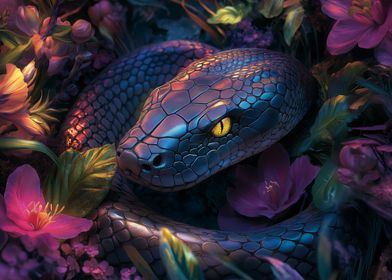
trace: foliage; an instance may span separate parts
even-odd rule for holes
[[[352,120],[356,118],[356,114],[350,111],[347,99],[348,98],[342,95],[338,95],[326,101],[321,108],[315,121],[311,128],[309,137],[302,141],[295,149],[294,154],[300,154],[308,150],[315,144],[319,142],[325,142],[330,143],[335,142],[339,143],[344,137],[348,130],[347,126]]]
[[[259,10],[262,15],[267,18],[273,18],[278,16],[282,13],[283,9],[283,0],[265,0],[267,1],[262,1],[260,4]]]
[[[342,184],[337,180],[336,173],[337,167],[335,163],[330,160],[328,160],[321,168],[319,173],[312,188],[313,204],[318,208],[324,211],[336,210],[342,202],[346,199],[347,193],[347,187]]]
[[[182,241],[177,238],[166,228],[162,228],[160,232],[161,236],[160,241],[160,254],[166,269],[169,279],[175,280],[176,279],[181,280],[192,279],[196,280],[199,279],[204,279],[204,277],[197,259],[193,254],[189,247],[185,245]]]
[[[42,143],[37,141],[14,138],[0,138],[0,150],[5,150],[3,151],[12,150],[30,150],[40,152],[46,154],[58,167],[60,164],[60,162],[56,154],[45,145]]]
[[[285,41],[288,45],[291,45],[292,40],[297,31],[301,25],[303,21],[304,17],[304,10],[302,6],[298,5],[299,6],[295,6],[288,9],[287,14],[283,28],[284,37]]]
[[[243,6],[234,7],[232,6],[227,6],[217,10],[215,14],[210,18],[207,21],[208,23],[213,24],[236,24],[240,22],[243,18],[245,13],[245,7]]]
[[[62,153],[59,158],[59,164],[50,171],[44,183],[44,193],[47,200],[54,204],[64,205],[64,212],[74,216],[85,216],[101,202],[109,191],[111,180],[114,174],[116,166],[114,145],[108,144],[101,147],[90,149],[82,153],[74,150],[70,149]]]

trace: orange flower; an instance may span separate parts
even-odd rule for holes
[[[43,128],[37,123],[30,118],[28,107],[29,108],[28,86],[25,80],[25,78],[21,70],[12,64],[6,64],[6,74],[0,75],[0,119],[2,119],[13,123],[18,128],[26,131],[31,134],[43,134],[44,132]]]

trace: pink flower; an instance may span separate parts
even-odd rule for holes
[[[392,9],[392,2],[388,0],[325,0],[322,7],[323,12],[336,21],[327,39],[327,46],[330,53],[334,55],[346,53],[357,45],[361,48],[370,49],[375,47],[375,54],[379,62],[389,66],[392,65]]]
[[[264,152],[259,158],[257,169],[251,166],[241,165],[236,168],[236,180],[235,184],[236,188],[230,188],[227,193],[227,200],[232,209],[239,214],[248,217],[259,217],[263,216],[272,219],[298,201],[304,193],[306,187],[311,183],[318,173],[319,167],[312,165],[308,157],[304,156],[298,158],[290,165],[289,155],[280,144],[276,144]],[[225,229],[228,220],[234,217],[220,215],[219,222],[221,226]],[[230,215],[226,208],[225,214]]]
[[[75,237],[81,232],[88,231],[92,225],[92,221],[82,218],[73,217],[68,215],[61,214],[63,208],[58,205],[54,206],[50,203],[46,203],[41,191],[39,178],[34,168],[29,165],[23,165],[15,170],[8,178],[6,187],[4,197],[0,195],[0,229],[18,236],[26,235],[32,238],[34,238],[44,234],[48,234],[58,239],[67,239]]]
[[[99,280],[103,280],[106,279],[113,274],[114,270],[106,261],[101,261],[99,264],[96,259],[93,258],[84,262],[83,267],[82,269],[84,273],[89,274],[93,277],[93,279]]]

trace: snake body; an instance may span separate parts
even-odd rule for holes
[[[324,215],[312,207],[283,222],[253,233],[238,233],[204,229],[173,221],[156,213],[139,201],[129,187],[126,177],[134,182],[164,191],[171,191],[192,187],[217,172],[265,149],[286,135],[301,120],[311,104],[313,92],[312,81],[307,72],[297,60],[281,53],[259,49],[238,49],[220,52],[204,44],[186,41],[171,41],[142,48],[113,63],[97,77],[95,81],[83,91],[65,120],[61,134],[64,147],[83,150],[109,143],[118,143],[117,156],[122,175],[116,176],[113,183],[115,191],[99,208],[95,220],[95,238],[99,240],[101,253],[112,263],[120,263],[130,261],[120,246],[125,243],[133,245],[161,279],[166,275],[159,254],[159,229],[164,226],[169,228],[177,237],[186,242],[198,258],[207,279],[220,279],[233,276],[230,270],[209,255],[212,252],[228,256],[235,261],[248,273],[256,278],[270,273],[268,266],[263,260],[262,256],[272,256],[286,262],[296,269],[307,279],[317,278],[315,249],[317,245],[317,238]],[[211,135],[210,130],[218,121],[227,116],[231,117],[233,124],[231,130],[226,136],[217,138]],[[345,235],[349,229],[336,216],[330,225],[334,231]]]

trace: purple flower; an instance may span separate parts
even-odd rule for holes
[[[366,189],[365,193],[362,197],[363,201],[379,214],[390,222],[392,221],[392,173],[383,178],[379,183]]]
[[[71,34],[72,38],[75,42],[80,44],[81,43],[87,42],[93,35],[94,34],[94,30],[89,22],[85,20],[81,19],[79,19],[72,25],[72,29]]]
[[[37,251],[38,255],[44,258],[46,262],[51,263],[55,261],[60,258],[59,245],[59,241],[50,235],[49,234],[45,234],[34,238],[30,238],[32,237],[26,235],[21,237],[21,240],[23,244],[27,251],[31,252],[35,250]]]
[[[370,49],[375,48],[375,55],[379,62],[389,66],[392,66],[392,2],[389,0],[362,0],[358,1],[346,0],[324,0],[322,8],[323,12],[336,21],[327,39],[327,46],[330,53],[334,55],[346,53],[357,45],[361,48]]]
[[[101,280],[106,279],[113,274],[114,270],[113,267],[110,266],[107,261],[101,261],[99,264],[96,259],[92,258],[92,259],[85,261],[82,269],[84,273],[89,274],[95,279],[97,280]]]
[[[80,273],[80,267],[78,263],[74,257],[72,256],[67,256],[67,259],[61,258],[57,261],[57,272],[63,275],[67,274],[66,275],[65,279],[74,279],[76,274],[79,273]]]
[[[246,47],[267,48],[272,44],[273,38],[272,30],[269,28],[264,31],[258,30],[254,27],[249,19],[244,19],[234,27],[236,28],[231,32],[231,41],[232,47]]]
[[[100,28],[103,28],[111,34],[114,34],[123,31],[125,27],[126,20],[125,18],[126,10],[123,6],[118,3],[113,4],[107,0],[100,0],[100,1],[88,9],[88,14],[91,20],[94,24]]]
[[[137,271],[135,267],[130,267],[132,268],[122,268],[120,272],[121,278],[121,280],[130,280],[131,278],[131,276],[135,275]]]
[[[25,251],[18,245],[13,243],[8,243],[4,248],[1,253],[1,256],[3,260],[7,263],[12,266],[16,266],[17,265],[21,262],[23,262],[27,260],[27,255]]]
[[[356,139],[345,143],[339,154],[340,162],[342,167],[338,169],[338,178],[343,184],[350,185],[361,185],[365,186],[374,181],[380,178],[381,174],[380,169],[383,167],[379,165],[379,159],[375,147],[380,145],[380,143],[371,139]]]
[[[304,156],[298,158],[290,165],[289,155],[280,144],[276,144],[264,152],[263,152],[259,159],[257,169],[251,166],[243,165],[238,166],[236,170],[236,177],[235,188],[230,188],[227,193],[227,198],[229,205],[237,213],[247,217],[265,217],[272,219],[297,202],[304,192],[306,187],[311,183],[318,173],[319,167],[312,165],[308,157]],[[231,218],[226,209],[224,218],[221,216],[219,220],[220,225],[225,229],[227,224],[228,218]]]

